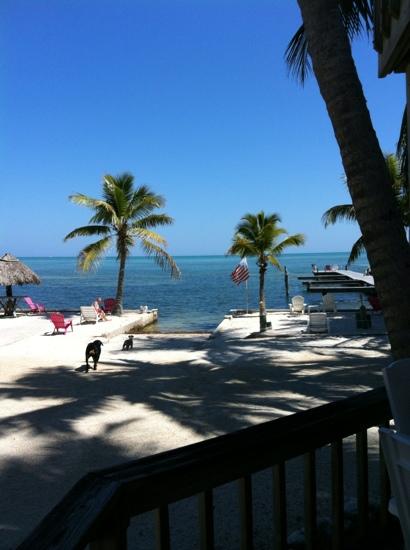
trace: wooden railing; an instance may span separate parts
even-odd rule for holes
[[[88,474],[79,481],[21,545],[20,549],[71,549],[83,548],[89,543],[91,549],[122,550],[127,547],[127,529],[130,518],[152,510],[155,516],[156,543],[159,550],[171,549],[168,504],[198,494],[200,549],[214,549],[213,488],[238,479],[239,485],[240,535],[241,550],[253,548],[252,474],[269,467],[273,468],[274,549],[279,550],[287,547],[285,462],[297,456],[304,456],[304,487],[305,501],[304,528],[306,549],[314,549],[317,535],[315,450],[327,445],[331,445],[332,529],[332,549],[340,549],[343,544],[344,503],[343,482],[343,439],[356,433],[358,528],[362,537],[366,536],[369,513],[367,428],[388,423],[391,415],[384,388],[381,388],[202,442]],[[380,523],[386,522],[389,493],[388,481],[384,463],[381,459],[380,492]]]

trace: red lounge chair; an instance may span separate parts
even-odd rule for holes
[[[107,313],[111,314],[116,304],[116,300],[113,298],[106,298],[108,299],[104,299],[104,309],[105,313]]]
[[[52,334],[59,333],[59,329],[64,330],[64,334],[66,334],[67,328],[70,327],[73,332],[73,328],[72,321],[66,321],[63,314],[56,312],[52,312],[54,313],[50,313],[50,319],[54,326],[54,330]]]
[[[31,298],[32,297],[26,296],[25,295],[24,300],[27,304],[29,307],[31,312],[34,313],[38,313],[45,312],[45,306],[42,304],[38,303],[34,303]]]

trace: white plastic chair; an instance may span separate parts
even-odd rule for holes
[[[395,433],[393,430],[380,427],[379,431],[381,443],[394,497],[392,500],[394,503],[389,504],[389,510],[396,515],[396,511],[399,518],[405,544],[406,550],[410,550],[410,437],[399,433]]]
[[[309,314],[309,318],[308,322],[307,331],[311,333],[328,333],[329,329],[327,314],[322,312],[313,312]]]
[[[299,313],[303,314],[305,311],[306,303],[305,305],[303,296],[297,295],[293,297],[292,296],[291,302],[289,305],[290,312],[293,313]]]
[[[410,358],[395,361],[383,370],[383,375],[387,393],[396,428],[400,433],[410,436]]]
[[[80,324],[84,322],[85,323],[89,322],[96,323],[98,322],[99,318],[98,314],[94,306],[81,306],[80,309]]]
[[[335,300],[333,294],[329,293],[323,295],[321,308],[323,312],[337,312],[337,308]]]

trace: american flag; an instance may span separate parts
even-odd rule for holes
[[[249,278],[249,271],[246,258],[243,258],[240,263],[236,266],[234,270],[231,274],[231,277],[232,281],[238,285],[243,282],[248,280]]]

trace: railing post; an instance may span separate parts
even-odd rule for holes
[[[358,510],[359,540],[364,541],[368,534],[368,516],[369,512],[368,493],[368,449],[367,430],[363,430],[356,434],[356,448],[357,470],[357,496]]]
[[[310,451],[304,455],[304,520],[305,538],[306,550],[316,550],[317,525],[317,506],[316,483],[316,466],[315,451]]]
[[[252,550],[253,546],[253,522],[252,499],[252,490],[251,477],[247,476],[239,480],[239,495],[240,517],[240,550]]]
[[[214,550],[214,532],[213,509],[213,497],[212,490],[208,490],[198,495],[199,511],[200,539],[200,550]]]
[[[380,475],[380,520],[381,528],[385,534],[389,521],[389,516],[388,507],[391,494],[390,482],[380,441],[379,437],[379,453]],[[381,425],[388,428],[390,425],[389,420],[387,420]]]
[[[155,520],[156,542],[156,550],[170,550],[170,540],[169,519],[169,515],[168,506],[163,506],[155,510]]]
[[[344,530],[344,494],[343,471],[343,441],[339,439],[331,443],[331,474],[332,496],[332,550],[342,550],[343,546]]]
[[[284,550],[287,546],[287,521],[286,498],[286,478],[285,463],[280,463],[273,466],[273,513],[274,541],[273,546],[274,550]]]

